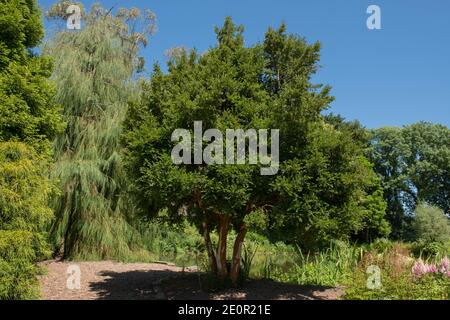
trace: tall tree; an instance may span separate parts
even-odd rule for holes
[[[127,105],[134,92],[134,84],[131,80],[136,70],[142,67],[142,60],[138,55],[140,45],[146,43],[146,29],[141,32],[133,28],[139,19],[144,18],[145,28],[153,24],[154,16],[149,12],[142,13],[137,9],[119,9],[115,15],[100,6],[94,5],[89,13],[84,14],[83,29],[75,32],[61,30],[49,43],[46,51],[55,61],[54,78],[58,86],[56,99],[64,108],[64,118],[67,123],[67,128],[57,139],[55,145],[56,166],[53,175],[59,180],[62,193],[55,202],[55,219],[52,229],[52,239],[65,258],[122,258],[129,253],[133,230],[126,221],[124,213],[124,203],[122,195],[125,185],[119,142],[122,123],[127,109]],[[58,17],[58,12],[64,14],[66,10],[60,10],[61,3],[49,11],[49,17]],[[66,0],[62,5],[69,5]]]
[[[370,155],[376,171],[382,179],[384,191],[384,196],[388,205],[388,217],[393,229],[393,237],[398,238],[404,238],[408,236],[409,224],[412,215],[418,203],[423,201],[439,207],[448,215],[450,211],[450,200],[449,196],[450,184],[450,129],[442,125],[421,122],[403,127],[386,127],[378,129],[372,131]]]
[[[275,221],[283,216],[285,222],[297,220],[296,226],[311,227],[316,221],[305,215],[305,211],[311,210],[327,224],[334,222],[329,216],[340,220],[332,227],[336,234],[342,228],[340,235],[361,229],[370,210],[365,211],[361,202],[370,194],[371,180],[375,178],[361,152],[354,152],[351,146],[346,151],[333,127],[325,124],[319,113],[332,101],[328,87],[323,88],[310,84],[310,77],[316,69],[320,48],[318,44],[308,45],[303,39],[285,34],[285,27],[267,32],[265,43],[249,47],[244,47],[243,26],[237,26],[227,17],[222,28],[216,28],[217,45],[200,56],[195,51],[177,50],[168,63],[168,73],[164,73],[156,65],[150,82],[144,83],[142,101],[135,103],[129,111],[124,138],[127,148],[127,168],[133,177],[135,191],[145,215],[156,215],[160,209],[168,209],[164,217],[174,222],[187,218],[197,225],[204,239],[212,271],[222,280],[238,284],[242,245],[251,220],[259,219]],[[181,127],[191,134],[195,131],[194,121],[202,121],[203,131],[216,128],[225,134],[226,129],[280,129],[280,169],[277,175],[261,175],[262,159],[254,165],[249,164],[249,157],[245,164],[174,164],[171,154],[173,146],[172,133]],[[227,259],[227,239],[231,229],[237,231],[229,263]],[[191,150],[195,155],[195,144],[188,137],[184,142],[188,145],[183,153],[189,160]],[[218,231],[218,244],[212,244],[210,232]],[[225,163],[225,152],[215,151],[215,155]],[[270,144],[276,139],[273,135],[265,144],[259,145],[260,150]],[[362,214],[351,215],[355,209],[361,209]],[[314,178],[305,178],[304,173],[309,171]],[[313,192],[319,179],[321,189]],[[339,161],[339,165],[331,166],[332,161]],[[319,175],[323,168],[329,174]],[[233,141],[233,150],[238,149]],[[339,169],[346,169],[339,175]]]

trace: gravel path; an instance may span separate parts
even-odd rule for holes
[[[211,293],[204,289],[205,283],[200,273],[189,270],[183,272],[182,268],[171,265],[155,263],[121,263],[109,261],[88,262],[46,261],[41,264],[47,272],[40,277],[41,289],[41,298],[47,300],[99,300],[106,299],[111,300],[184,299],[231,299],[235,300],[246,299],[250,300],[267,299],[329,300],[339,298],[341,294],[340,288],[332,288],[309,286],[303,286],[280,283],[269,280],[254,280],[247,282],[243,289],[230,289],[215,293]],[[67,284],[72,285],[77,283],[69,280],[73,278],[69,272],[73,266],[80,271],[80,288],[69,289]]]
[[[163,279],[169,278],[181,273],[181,268],[164,264],[146,263],[120,263],[109,261],[87,262],[69,262],[47,261],[41,264],[46,268],[46,274],[40,276],[41,290],[41,298],[47,300],[85,300],[108,299],[166,299],[160,285]],[[67,285],[69,276],[70,266],[78,266],[80,271],[80,288],[69,289]],[[69,286],[75,282],[69,280]]]

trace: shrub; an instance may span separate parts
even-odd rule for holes
[[[38,297],[38,285],[36,275],[40,272],[35,263],[38,259],[47,253],[43,244],[43,239],[28,231],[12,231],[0,230],[0,300],[13,299],[13,300],[22,299],[34,299]]]
[[[450,240],[450,228],[449,219],[445,216],[443,211],[437,207],[431,206],[424,204],[420,204],[416,209],[414,218],[413,223],[413,227],[415,234],[416,239],[428,243],[439,243],[444,244]]]
[[[447,255],[448,251],[448,244],[444,244],[439,242],[428,242],[424,240],[420,240],[413,243],[412,248],[413,252],[416,257],[422,257],[427,258],[434,257],[438,258]]]
[[[46,235],[43,231],[51,218],[52,212],[47,205],[48,199],[54,189],[47,177],[46,162],[36,154],[33,148],[18,142],[5,142],[0,144],[0,299],[25,299],[36,298],[38,294],[36,275],[38,271],[35,263],[49,254],[45,240]]]

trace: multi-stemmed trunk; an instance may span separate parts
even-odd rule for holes
[[[210,264],[211,270],[217,277],[217,278],[223,282],[230,279],[233,286],[237,286],[238,282],[241,259],[242,247],[247,230],[245,223],[241,224],[236,237],[234,244],[230,268],[228,268],[227,259],[227,238],[230,227],[230,217],[223,215],[225,216],[220,216],[218,224],[218,232],[219,238],[216,250],[214,250],[210,237],[210,230],[207,221],[203,221],[203,235]]]

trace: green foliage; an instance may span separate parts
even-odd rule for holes
[[[154,221],[138,220],[136,227],[141,237],[141,246],[150,252],[154,261],[165,261],[172,262],[181,266],[186,266],[197,265],[203,268],[204,252],[204,248],[202,238],[194,226],[184,223],[177,227],[172,226],[164,222]]]
[[[217,45],[201,55],[181,49],[171,56],[168,65],[168,73],[164,73],[156,65],[150,81],[143,83],[142,101],[136,101],[129,109],[124,137],[128,172],[133,178],[136,197],[145,216],[153,216],[161,209],[167,209],[167,219],[172,222],[181,221],[186,217],[202,231],[210,232],[223,226],[226,234],[229,226],[238,233],[250,226],[263,233],[269,228],[282,235],[282,240],[290,239],[310,248],[334,238],[345,239],[364,231],[368,239],[388,234],[389,228],[383,218],[385,207],[379,182],[364,154],[362,146],[349,130],[339,130],[324,121],[321,113],[333,99],[329,94],[330,88],[312,84],[310,79],[317,69],[320,43],[309,44],[302,38],[286,34],[284,24],[277,30],[269,29],[262,44],[244,47],[243,29],[227,18],[222,28],[216,28]],[[179,127],[193,132],[193,121],[203,121],[203,129],[245,129],[280,128],[280,172],[275,176],[260,176],[260,165],[174,165],[170,156],[174,144],[171,140],[172,132]]]
[[[443,276],[430,274],[419,280],[413,281],[410,274],[406,273],[402,275],[394,277],[390,276],[386,271],[380,275],[383,280],[381,289],[367,289],[366,284],[367,275],[363,272],[359,270],[359,275],[352,279],[352,283],[347,287],[344,299],[351,300],[449,300],[450,281]]]
[[[50,156],[50,141],[62,128],[63,124],[59,113],[61,108],[52,102],[54,91],[54,86],[46,79],[50,76],[52,64],[49,59],[33,55],[29,49],[37,45],[43,35],[42,25],[40,19],[40,14],[35,1],[2,0],[0,8],[0,141],[7,141],[12,139],[24,141],[34,146],[40,152]]]
[[[421,256],[445,256],[449,250],[450,236],[450,223],[448,218],[444,215],[442,210],[437,207],[424,204],[419,204],[416,209],[414,219],[412,223],[412,227],[414,232],[414,237],[415,241],[413,250],[416,255]]]
[[[411,216],[416,206],[422,201],[438,206],[448,214],[450,209],[450,204],[447,191],[450,190],[450,129],[442,125],[420,122],[403,128],[393,127],[385,127],[372,131],[371,148],[368,153],[376,171],[381,178],[384,191],[384,197],[388,205],[388,219],[393,229],[392,237],[406,239],[410,238],[410,228]]]
[[[450,242],[445,243],[439,242],[432,242],[424,240],[416,240],[412,245],[412,250],[415,256],[427,258],[428,257],[442,257],[450,254]]]
[[[5,67],[12,61],[22,61],[28,59],[28,54],[25,49],[37,46],[43,36],[43,27],[40,18],[40,13],[36,1],[6,0],[0,0],[0,15],[0,66]]]
[[[1,142],[0,148],[0,229],[7,230],[24,230],[32,232],[37,232],[42,230],[52,217],[52,210],[48,207],[47,203],[51,195],[55,189],[47,177],[48,173],[48,165],[42,157],[37,155],[35,151],[31,148],[22,143],[16,142]]]
[[[47,44],[45,52],[55,60],[54,80],[57,84],[56,101],[64,107],[64,120],[68,123],[65,131],[56,138],[55,151],[56,164],[52,174],[58,181],[62,193],[55,201],[54,207],[56,216],[52,228],[52,242],[56,249],[66,258],[90,259],[109,258],[123,259],[131,255],[133,244],[138,236],[126,219],[126,212],[131,213],[133,209],[124,196],[126,189],[126,177],[123,171],[119,141],[122,123],[127,109],[127,104],[135,92],[131,80],[137,68],[139,46],[144,41],[141,34],[127,32],[127,23],[133,23],[140,15],[132,16],[123,8],[116,16],[108,14],[106,10],[98,6],[94,6],[89,14],[85,16],[83,29],[77,32],[61,31]]]
[[[16,142],[0,142],[0,299],[23,299],[36,298],[38,293],[36,275],[39,270],[34,263],[50,255],[46,242],[45,228],[52,216],[52,212],[47,204],[50,197],[55,189],[48,179],[48,169],[45,159],[37,155],[33,149],[22,143]]]
[[[52,66],[50,59],[35,55],[31,49],[38,45],[43,35],[43,28],[36,0],[0,0],[0,299],[29,299],[38,297],[38,290],[36,276],[39,271],[35,263],[49,254],[46,243],[46,235],[44,231],[53,214],[48,205],[48,200],[55,189],[48,177],[49,165],[48,161],[51,155],[51,141],[56,134],[62,130],[63,124],[60,114],[60,107],[53,102],[54,87],[48,80]]]
[[[434,242],[444,244],[450,240],[450,225],[449,220],[444,214],[442,210],[437,207],[431,206],[424,204],[419,204],[415,211],[413,226],[415,233],[416,240],[428,242]]]
[[[427,300],[431,299],[446,300],[450,298],[450,277],[439,273],[431,273],[419,278],[413,277],[411,270],[415,260],[410,255],[408,247],[402,244],[396,243],[393,247],[381,254],[377,250],[367,252],[354,270],[351,277],[344,283],[345,291],[344,299],[355,300]],[[368,278],[367,269],[371,264],[379,267],[381,272],[380,277],[381,288],[368,289],[367,282]]]
[[[33,239],[34,237],[33,233],[28,231],[16,231],[0,230],[0,300],[10,300],[33,299],[38,297],[38,285],[36,277],[38,270],[34,264],[37,258]]]
[[[271,278],[279,281],[307,285],[337,286],[347,281],[356,266],[361,254],[361,248],[349,245],[344,242],[331,242],[327,249],[321,251],[308,253],[306,254],[299,250],[295,256],[295,260],[290,268],[280,268],[275,266],[271,272]]]
[[[370,164],[363,155],[363,149],[353,142],[352,136],[344,131],[337,131],[327,124],[321,124],[307,133],[309,137],[308,141],[297,155],[282,163],[280,173],[277,177],[274,184],[274,191],[280,195],[282,201],[277,205],[278,216],[273,218],[277,230],[277,225],[281,225],[282,234],[287,238],[296,241],[301,247],[309,250],[326,245],[332,239],[348,240],[355,235],[366,241],[389,234],[390,228],[384,218],[385,207],[379,182],[373,171]]]

